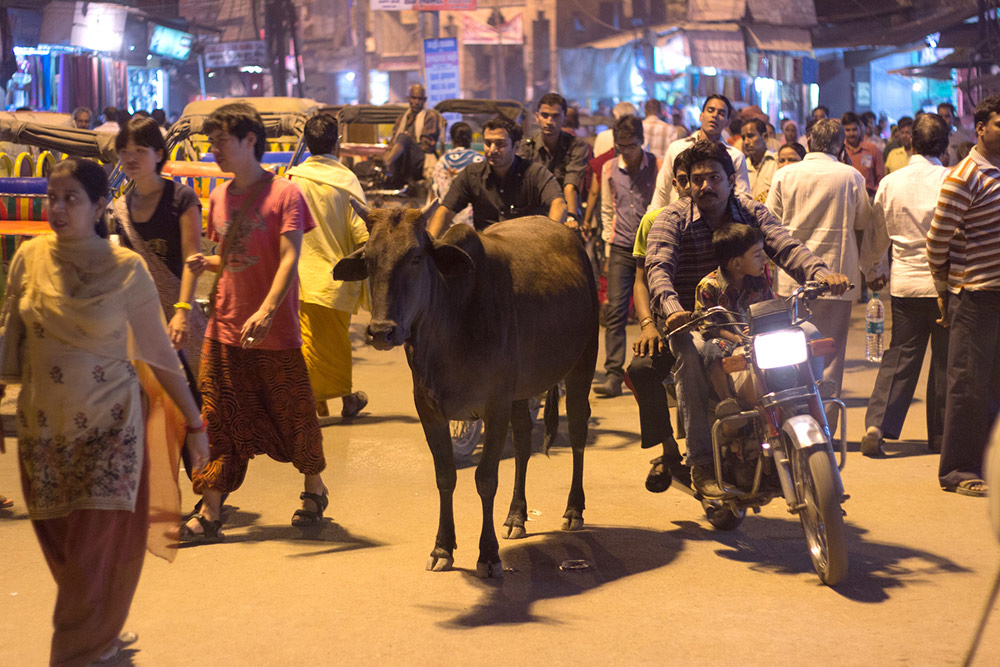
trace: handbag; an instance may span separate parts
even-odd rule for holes
[[[0,384],[20,384],[22,380],[22,367],[24,343],[26,337],[25,326],[18,309],[21,291],[20,285],[9,286],[0,314]]]

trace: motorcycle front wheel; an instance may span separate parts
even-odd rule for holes
[[[454,420],[450,422],[450,429],[453,447],[456,456],[460,458],[466,458],[472,455],[481,440],[483,429],[483,422],[480,418],[471,420]]]
[[[844,522],[839,489],[833,469],[833,460],[826,450],[817,449],[803,453],[797,477],[803,506],[799,513],[814,567],[824,584],[834,586],[842,581],[848,570],[848,557]]]

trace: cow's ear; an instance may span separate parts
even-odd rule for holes
[[[439,271],[447,278],[462,276],[475,272],[475,266],[471,257],[463,250],[456,246],[444,243],[435,243],[431,250],[431,255]]]
[[[357,250],[338,261],[333,270],[333,279],[340,281],[358,281],[365,280],[368,276],[367,267],[364,255],[364,245],[357,249]]]

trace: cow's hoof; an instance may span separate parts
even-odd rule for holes
[[[522,539],[526,537],[526,531],[522,523],[515,523],[505,523],[501,535],[505,539]]]
[[[427,561],[426,570],[438,572],[449,570],[453,567],[453,558],[451,554],[442,549],[438,548],[433,551]]]
[[[561,529],[565,531],[574,531],[582,529],[584,525],[584,520],[581,514],[574,512],[567,512],[567,514],[563,517]]]
[[[500,561],[486,563],[482,562],[477,562],[476,576],[481,579],[503,579],[503,569]]]

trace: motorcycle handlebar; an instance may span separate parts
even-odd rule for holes
[[[720,306],[715,306],[708,309],[698,316],[694,317],[686,323],[670,331],[666,334],[667,338],[690,331],[697,327],[701,323],[714,317],[724,317],[726,321],[716,324],[716,326],[730,326],[734,327],[738,330],[742,329],[746,324],[738,320],[739,315]]]

